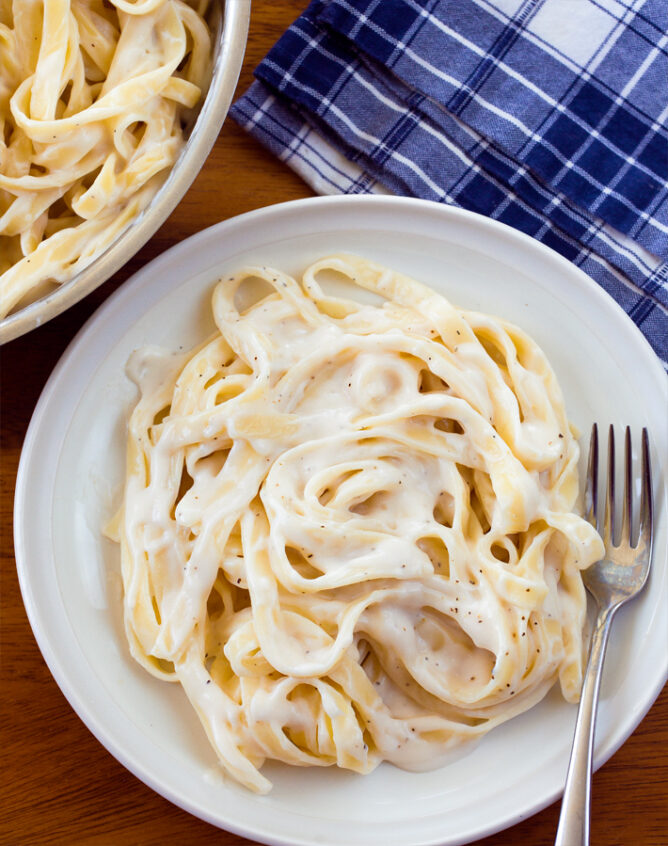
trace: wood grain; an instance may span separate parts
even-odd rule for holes
[[[311,189],[239,130],[232,121],[227,121],[205,167],[183,201],[153,239],[113,278],[73,308],[32,333],[5,346],[1,356],[0,568],[0,746],[1,766],[0,846],[151,846],[208,842],[231,846],[247,843],[243,838],[216,829],[173,806],[131,775],[102,747],[73,712],[50,675],[33,638],[21,600],[16,575],[12,541],[13,493],[21,446],[36,401],[59,356],[88,317],[131,274],[173,244],[214,223],[259,207],[312,195]],[[668,691],[664,691],[632,737],[594,778],[593,842],[601,846],[662,846],[668,842]],[[250,37],[238,92],[245,90],[258,61],[306,4],[303,0],[256,0],[253,5]],[[479,841],[479,846],[500,846],[504,844],[552,844],[559,808],[555,804],[507,831]]]

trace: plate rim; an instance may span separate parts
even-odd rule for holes
[[[626,328],[644,348],[645,357],[649,354],[657,376],[661,378],[667,395],[665,375],[659,359],[647,340],[619,305],[583,271],[545,245],[505,224],[465,210],[425,200],[393,196],[353,195],[337,195],[305,198],[259,208],[217,223],[174,245],[146,264],[110,295],[84,324],[64,351],[45,384],[34,410],[23,444],[16,481],[14,508],[14,534],[16,565],[22,598],[34,637],[50,672],[73,710],[96,738],[122,765],[157,793],[179,807],[213,825],[243,836],[257,838],[264,842],[279,845],[315,842],[306,838],[300,841],[283,839],[267,833],[268,824],[255,829],[216,817],[177,794],[119,747],[114,738],[73,688],[66,670],[42,630],[35,603],[28,566],[25,561],[25,499],[29,481],[28,468],[40,428],[59,381],[79,347],[96,328],[100,321],[112,320],[116,311],[135,296],[145,277],[151,277],[164,264],[168,264],[177,256],[194,250],[199,242],[223,233],[229,236],[235,228],[262,224],[262,218],[306,208],[344,206],[350,204],[381,207],[390,206],[458,218],[484,228],[489,227],[535,251],[546,261],[554,262],[584,285],[613,316],[626,322]],[[643,709],[634,713],[631,728],[595,757],[595,770],[603,765],[633,733],[653,704],[668,678],[668,654],[666,654],[663,669],[642,701]],[[527,816],[526,811],[512,811],[502,820],[477,829],[474,840],[508,828]],[[559,789],[532,805],[528,815],[533,815],[556,800],[563,790]],[[444,840],[441,836],[438,840],[425,840],[420,843],[464,844],[472,840]],[[132,314],[124,324],[126,330],[141,318],[142,314]]]

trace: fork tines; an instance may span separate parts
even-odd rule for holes
[[[615,437],[614,426],[610,424],[608,438],[608,463],[605,507],[602,525],[599,514],[599,445],[598,426],[594,422],[591,434],[585,498],[585,507],[586,517],[596,528],[602,536],[606,547],[624,545],[634,549],[640,544],[650,545],[652,536],[653,513],[651,467],[647,427],[642,429],[641,444],[640,510],[637,534],[633,529],[634,516],[633,512],[634,486],[632,442],[630,426],[626,426],[624,441],[624,493],[621,518],[621,526],[618,531],[616,510],[615,483]]]

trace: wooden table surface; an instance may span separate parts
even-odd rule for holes
[[[1,778],[0,839],[2,846],[32,846],[58,844],[97,846],[145,846],[207,842],[233,846],[250,842],[215,828],[172,805],[135,778],[104,749],[79,720],[53,680],[33,638],[21,600],[16,575],[12,539],[13,493],[21,446],[33,409],[49,374],[72,337],[98,306],[129,276],[168,247],[214,223],[256,208],[313,194],[301,180],[242,132],[232,121],[227,121],[205,167],[183,201],[154,238],[112,279],[62,315],[2,349],[0,515],[1,526],[0,561]],[[662,846],[668,842],[668,689],[664,691],[634,734],[593,779],[592,842],[598,846]],[[305,6],[304,0],[254,0],[248,47],[237,93],[242,93],[250,83],[252,71],[266,51]],[[478,842],[486,846],[505,844],[552,844],[559,811],[557,803],[508,830]]]

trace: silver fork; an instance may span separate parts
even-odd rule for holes
[[[587,846],[589,842],[589,818],[592,759],[596,709],[604,656],[612,619],[619,607],[639,593],[645,585],[650,568],[652,544],[653,512],[651,469],[647,428],[642,430],[642,458],[639,524],[637,534],[633,530],[633,472],[630,428],[625,429],[625,487],[620,531],[616,525],[614,427],[609,426],[607,492],[602,526],[598,514],[598,428],[594,423],[591,436],[585,496],[586,517],[602,535],[606,557],[583,572],[583,581],[597,603],[597,613],[583,685],[556,838],[554,846]]]

